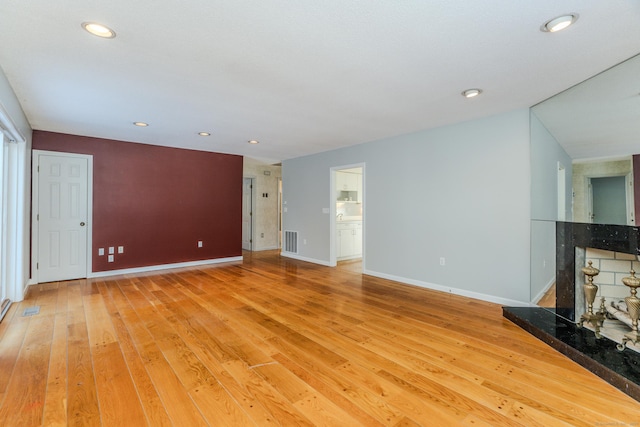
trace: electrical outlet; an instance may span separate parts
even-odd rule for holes
[[[108,261],[109,263],[114,262],[114,255],[110,254],[109,256],[108,254]]]
[[[306,245],[307,245],[307,239],[303,239],[303,244]]]
[[[440,266],[445,266],[445,257],[440,257]]]
[[[197,243],[197,247],[200,248],[204,247],[203,246],[203,241],[198,241]]]
[[[98,251],[98,255],[100,256],[104,256],[105,252],[104,248],[99,248]]]
[[[124,247],[122,246],[118,246],[118,254],[120,254],[124,253]]]
[[[261,233],[260,237],[263,238],[264,238],[264,233]]]
[[[110,254],[114,254],[115,252],[115,248],[113,247],[109,247],[108,249],[108,253]]]

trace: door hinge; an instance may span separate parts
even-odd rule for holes
[[[250,239],[250,243],[252,243],[252,239]]]
[[[39,221],[39,214],[37,214],[37,221]]]
[[[250,212],[249,215],[252,216],[252,212]]]
[[[39,263],[36,263],[36,269],[39,269]]]

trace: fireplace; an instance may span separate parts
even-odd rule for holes
[[[562,222],[556,222],[556,309],[536,307],[503,307],[503,315],[521,327],[631,396],[640,402],[640,353],[626,348],[622,352],[616,349],[617,343],[604,337],[597,339],[591,330],[577,327],[576,322],[584,311],[584,296],[581,292],[584,278],[581,268],[585,266],[585,248],[599,249],[636,255],[640,255],[640,228],[627,226]]]

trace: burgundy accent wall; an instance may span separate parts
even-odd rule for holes
[[[634,217],[636,226],[640,226],[640,221],[637,219],[640,214],[640,155],[633,155],[632,159],[633,175],[634,197],[635,213]]]
[[[241,156],[173,148],[40,131],[33,131],[32,149],[93,155],[93,220],[88,223],[93,227],[92,268],[95,272],[238,256],[242,255],[242,180],[243,160]],[[115,262],[107,263],[107,249],[110,245],[116,248]],[[117,254],[117,246],[124,246],[124,254]],[[105,248],[105,256],[98,256],[98,248]],[[199,240],[203,241],[203,248],[196,247]]]

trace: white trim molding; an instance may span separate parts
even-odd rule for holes
[[[140,273],[165,270],[179,268],[207,265],[231,262],[242,262],[243,258],[241,255],[236,257],[229,257],[214,259],[202,260],[178,263],[149,266],[134,268],[95,272],[89,273],[88,277],[91,278],[104,277],[127,274],[136,274]]]
[[[10,142],[26,142],[26,138],[24,136],[17,127],[11,118],[4,105],[0,101],[0,128],[5,131],[9,138]]]
[[[508,299],[486,294],[479,293],[462,289],[449,287],[426,282],[378,272],[366,270],[364,274],[395,281],[410,285],[443,292],[494,303],[506,306],[521,306],[526,307],[534,305],[532,303]]]
[[[311,258],[300,256],[290,252],[287,252],[281,251],[280,255],[284,257],[286,257],[302,261],[308,262],[325,266],[331,266],[329,262],[322,260]]]

